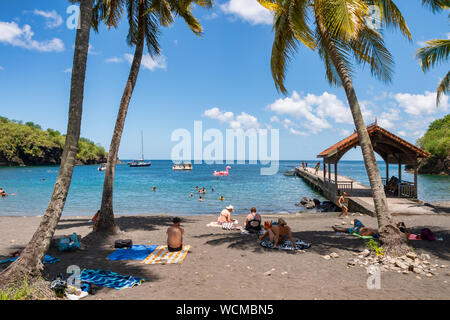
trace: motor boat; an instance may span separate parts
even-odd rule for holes
[[[181,171],[192,170],[192,165],[189,163],[185,164],[174,164],[172,168],[173,170],[177,171]]]
[[[97,170],[100,171],[105,171],[106,169],[106,164],[100,164],[100,165]]]

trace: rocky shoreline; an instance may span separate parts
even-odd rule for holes
[[[322,202],[316,198],[304,197],[299,202],[294,204],[299,207],[303,207],[308,210],[316,209],[317,211],[322,212],[339,212],[340,210],[333,202],[329,201],[324,201]]]
[[[429,158],[420,160],[418,166],[418,173],[421,174],[447,175],[450,175],[450,155],[445,157],[432,156]],[[408,172],[413,172],[413,167],[409,165],[405,167]]]

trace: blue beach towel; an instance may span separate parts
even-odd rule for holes
[[[132,245],[130,248],[118,249],[109,255],[107,259],[115,261],[126,260],[143,260],[153,252],[158,246],[159,245]]]
[[[52,264],[60,261],[60,259],[59,258],[55,258],[48,255],[45,255],[43,259],[43,263],[46,264]],[[3,264],[9,262],[13,262],[13,261],[17,260],[18,256],[16,256],[16,257],[8,259],[7,259],[0,261],[0,264]]]
[[[80,279],[83,282],[94,284],[94,285],[103,287],[107,287],[119,290],[126,288],[130,288],[136,285],[140,285],[142,282],[146,281],[146,279],[129,276],[125,276],[111,271],[100,270],[96,270],[84,269],[81,274]]]

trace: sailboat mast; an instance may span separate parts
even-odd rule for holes
[[[143,131],[141,131],[141,147],[142,157],[142,161],[144,161],[143,146]]]

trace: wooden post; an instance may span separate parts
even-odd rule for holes
[[[332,163],[328,162],[328,182],[331,183],[331,164]]]
[[[334,164],[334,169],[335,179],[336,195],[338,194],[338,190],[337,177],[337,160]]]
[[[323,161],[323,173],[324,183],[326,183],[326,167],[325,158]]]
[[[416,159],[414,166],[414,192],[415,190],[414,198],[417,199],[418,197],[418,166],[417,161]]]
[[[398,178],[400,182],[399,181],[398,190],[398,195],[400,198],[401,194],[401,167],[402,165],[400,160],[399,158],[398,169]]]
[[[388,183],[389,179],[389,164],[387,160],[386,162],[386,184]]]

